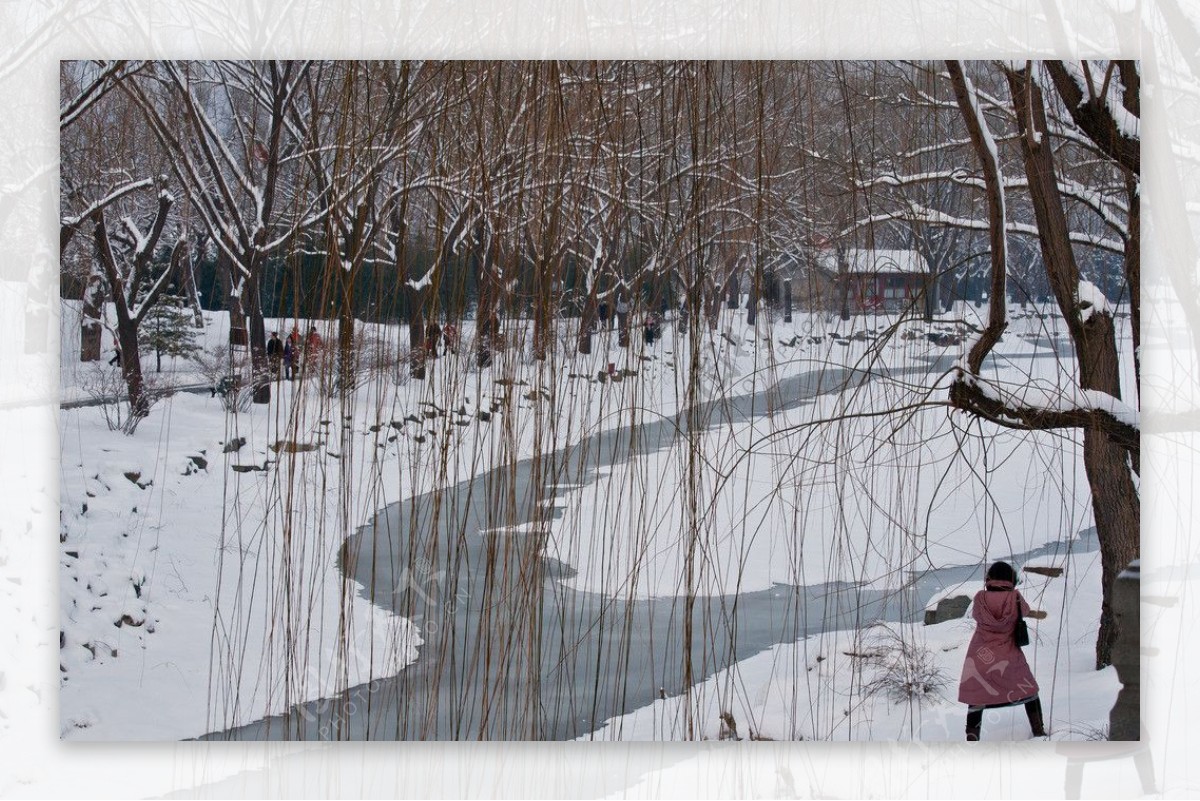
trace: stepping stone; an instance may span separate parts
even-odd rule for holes
[[[941,598],[934,609],[925,609],[924,625],[932,625],[964,617],[971,601],[971,597],[964,595]]]
[[[300,453],[316,451],[318,449],[318,445],[314,443],[299,443],[287,440],[280,440],[269,446],[272,451],[278,453]]]

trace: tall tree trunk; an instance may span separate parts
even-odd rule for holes
[[[924,322],[929,323],[933,321],[935,310],[937,286],[933,271],[930,271],[923,274],[924,278],[922,290],[922,318]]]
[[[242,299],[245,311],[252,370],[252,377],[255,387],[253,397],[254,403],[265,404],[270,402],[271,394],[271,385],[266,354],[266,340],[264,314],[261,303],[259,278],[247,278],[243,286]],[[258,271],[253,271],[250,275],[256,275]]]
[[[495,291],[489,287],[490,281],[486,267],[482,272],[479,304],[477,308],[475,330],[476,356],[477,366],[482,369],[491,366],[493,359],[493,351],[497,344],[494,340],[494,335],[492,321],[496,314],[496,300]]]
[[[140,358],[137,328],[124,304],[119,301],[115,304],[117,323],[117,339],[121,354],[120,364],[127,389],[130,416],[126,426],[127,433],[131,433],[139,420],[148,414],[150,405],[149,400],[145,393],[145,383]]]
[[[424,293],[419,290],[410,290],[411,304],[409,326],[410,350],[410,374],[413,379],[422,380],[426,379],[426,360],[427,350],[425,334],[424,299]]]
[[[1081,387],[1121,397],[1119,361],[1112,316],[1105,311],[1080,309],[1079,294],[1080,275],[1070,243],[1065,213],[1058,190],[1050,137],[1047,128],[1041,91],[1028,72],[1006,72],[1017,116],[1021,145],[1032,203],[1038,224],[1039,241],[1051,286],[1074,342]],[[1091,490],[1093,510],[1101,549],[1103,589],[1100,627],[1096,647],[1096,668],[1111,664],[1111,648],[1116,639],[1118,625],[1112,606],[1113,580],[1139,552],[1140,497],[1131,475],[1131,452],[1113,443],[1104,432],[1093,427],[1084,433],[1084,462]]]
[[[553,317],[552,308],[553,279],[550,273],[549,264],[544,264],[536,268],[534,287],[534,324],[532,350],[534,358],[538,361],[545,361],[551,345],[551,329]]]
[[[585,300],[581,313],[577,349],[578,353],[588,355],[592,353],[593,335],[593,329],[597,321],[597,303],[595,286],[594,285]]]
[[[850,294],[850,275],[844,251],[840,246],[837,250],[837,284],[838,300],[841,320],[846,321],[850,320],[850,310],[849,306]]]
[[[1128,237],[1125,245],[1124,264],[1124,271],[1130,294],[1133,354],[1135,369],[1135,389],[1139,401],[1137,405],[1140,409],[1140,210],[1139,182],[1132,174],[1127,174],[1126,179],[1129,211],[1128,224]],[[1140,474],[1140,464],[1135,459],[1134,470]]]
[[[83,293],[80,336],[80,362],[87,362],[100,360],[102,351],[102,324],[105,295],[103,277],[99,265],[93,262]]]
[[[354,279],[354,271],[339,269],[342,284],[341,301],[339,305],[338,348],[338,380],[340,389],[344,393],[352,389],[355,383],[355,323],[353,311]]]
[[[228,310],[231,328],[246,328],[243,300],[236,292],[237,285],[236,268],[233,262],[223,250],[218,250],[216,270],[219,284],[222,295],[222,303]]]
[[[755,267],[751,274],[750,285],[748,289],[746,324],[749,326],[756,326],[761,283],[763,279],[760,266],[756,263]]]
[[[477,227],[475,238],[475,264],[479,297],[476,313],[475,334],[476,362],[480,369],[490,367],[493,360],[493,351],[497,344],[494,340],[493,322],[498,304],[499,292],[499,281],[495,275],[493,266],[498,261],[498,247],[494,238],[486,247],[482,221]]]

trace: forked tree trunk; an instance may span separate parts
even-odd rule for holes
[[[1080,308],[1078,295],[1080,276],[1070,242],[1065,213],[1058,190],[1050,136],[1048,132],[1041,90],[1026,72],[1006,72],[1017,117],[1026,174],[1039,232],[1039,241],[1050,284],[1070,332],[1076,352],[1081,387],[1121,398],[1120,369],[1113,320],[1110,313],[1091,309],[1086,312]],[[1115,444],[1105,432],[1091,427],[1084,432],[1084,461],[1092,496],[1092,504],[1101,552],[1103,593],[1099,632],[1096,645],[1096,668],[1111,664],[1111,651],[1117,635],[1118,622],[1113,610],[1113,587],[1116,576],[1139,552],[1140,498],[1132,477],[1131,462],[1137,454]]]
[[[118,265],[108,236],[103,208],[94,213],[94,240],[97,259],[105,274],[112,293],[117,325],[117,336],[122,374],[126,384],[130,411],[124,433],[132,434],[139,421],[149,413],[150,403],[145,391],[145,383],[139,355],[138,329],[144,309],[154,306],[166,284],[160,282],[143,297],[143,310],[136,313],[130,307],[130,296],[140,283],[140,279],[162,231],[171,203],[170,197],[162,197],[159,202],[158,214],[143,246],[136,254],[134,262],[128,274],[124,274]],[[171,271],[177,269],[179,262],[187,255],[181,239],[171,255]]]

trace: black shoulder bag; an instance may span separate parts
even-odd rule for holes
[[[1028,626],[1021,611],[1021,600],[1018,594],[1017,601],[1017,617],[1013,632],[1015,644],[1019,647],[1024,647],[1030,645],[1030,640]]]

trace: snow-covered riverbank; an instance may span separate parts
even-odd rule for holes
[[[944,408],[917,405],[942,397],[929,359],[955,350],[929,341],[925,326],[869,317],[843,322],[814,315],[749,331],[736,311],[696,350],[699,378],[689,394],[687,347],[669,324],[662,342],[621,350],[612,334],[600,334],[592,357],[572,355],[568,336],[543,365],[529,358],[519,344],[481,373],[466,355],[438,360],[428,382],[406,381],[392,359],[345,395],[323,391],[317,379],[278,384],[271,404],[232,414],[207,395],[177,394],[160,401],[131,438],[108,430],[100,406],[61,412],[62,734],[69,739],[176,739],[243,722],[395,672],[419,653],[420,631],[367,602],[337,566],[341,543],[387,504],[537,452],[544,453],[604,429],[676,413],[684,397],[706,400],[764,389],[782,378],[824,363],[885,372],[925,369],[872,382],[853,397],[831,397],[739,425],[708,430],[687,449],[647,455],[616,468],[599,489],[566,492],[547,553],[576,568],[580,588],[637,596],[726,593],[835,579],[888,583],[901,570],[924,564],[963,564],[1053,541],[1087,525],[1087,492],[1071,441],[1048,443],[954,424]],[[731,714],[772,737],[893,738],[893,724],[811,725],[771,694],[798,691],[760,678],[799,665],[814,643],[804,641],[759,655],[733,671],[761,690]],[[1050,381],[1058,369],[1038,331],[1049,323],[1029,315],[1005,341],[1006,371]],[[671,737],[666,709],[603,729],[627,737]],[[1074,640],[1089,648],[1087,609],[1099,604],[1083,589],[1062,597]],[[63,397],[80,397],[82,367],[63,354]],[[1063,689],[1069,705],[1108,693],[1082,678]],[[688,547],[703,557],[691,589],[679,584]],[[223,315],[212,315],[205,335],[210,346],[227,335]],[[690,527],[681,491],[700,499],[700,528]],[[367,327],[383,343],[404,341],[398,328]],[[699,483],[689,484],[688,463],[704,455]],[[612,361],[624,381],[596,380]],[[707,737],[717,706],[700,708]],[[618,492],[650,503],[607,503]],[[726,701],[731,696],[704,689],[695,697]],[[1085,588],[1090,567],[1071,571]],[[729,685],[733,673],[709,680]]]
[[[692,687],[688,694],[670,697],[607,723],[589,739],[653,740],[679,739],[690,716],[698,739],[963,741],[967,706],[957,702],[958,680],[974,625],[968,608],[966,617],[933,625],[881,623],[857,629],[831,631],[778,646],[744,660]],[[1052,578],[1025,571],[1019,589],[1033,607],[1049,613],[1044,621],[1029,621],[1032,643],[1024,651],[1038,681],[1050,740],[1104,740],[1110,711],[1120,687],[1113,667],[1095,671],[1094,633],[1098,625],[1100,604],[1100,564],[1098,551],[1055,560],[1063,575]],[[1032,740],[1023,706],[987,711],[982,731],[982,741]],[[983,583],[974,580],[952,592],[972,597]]]

